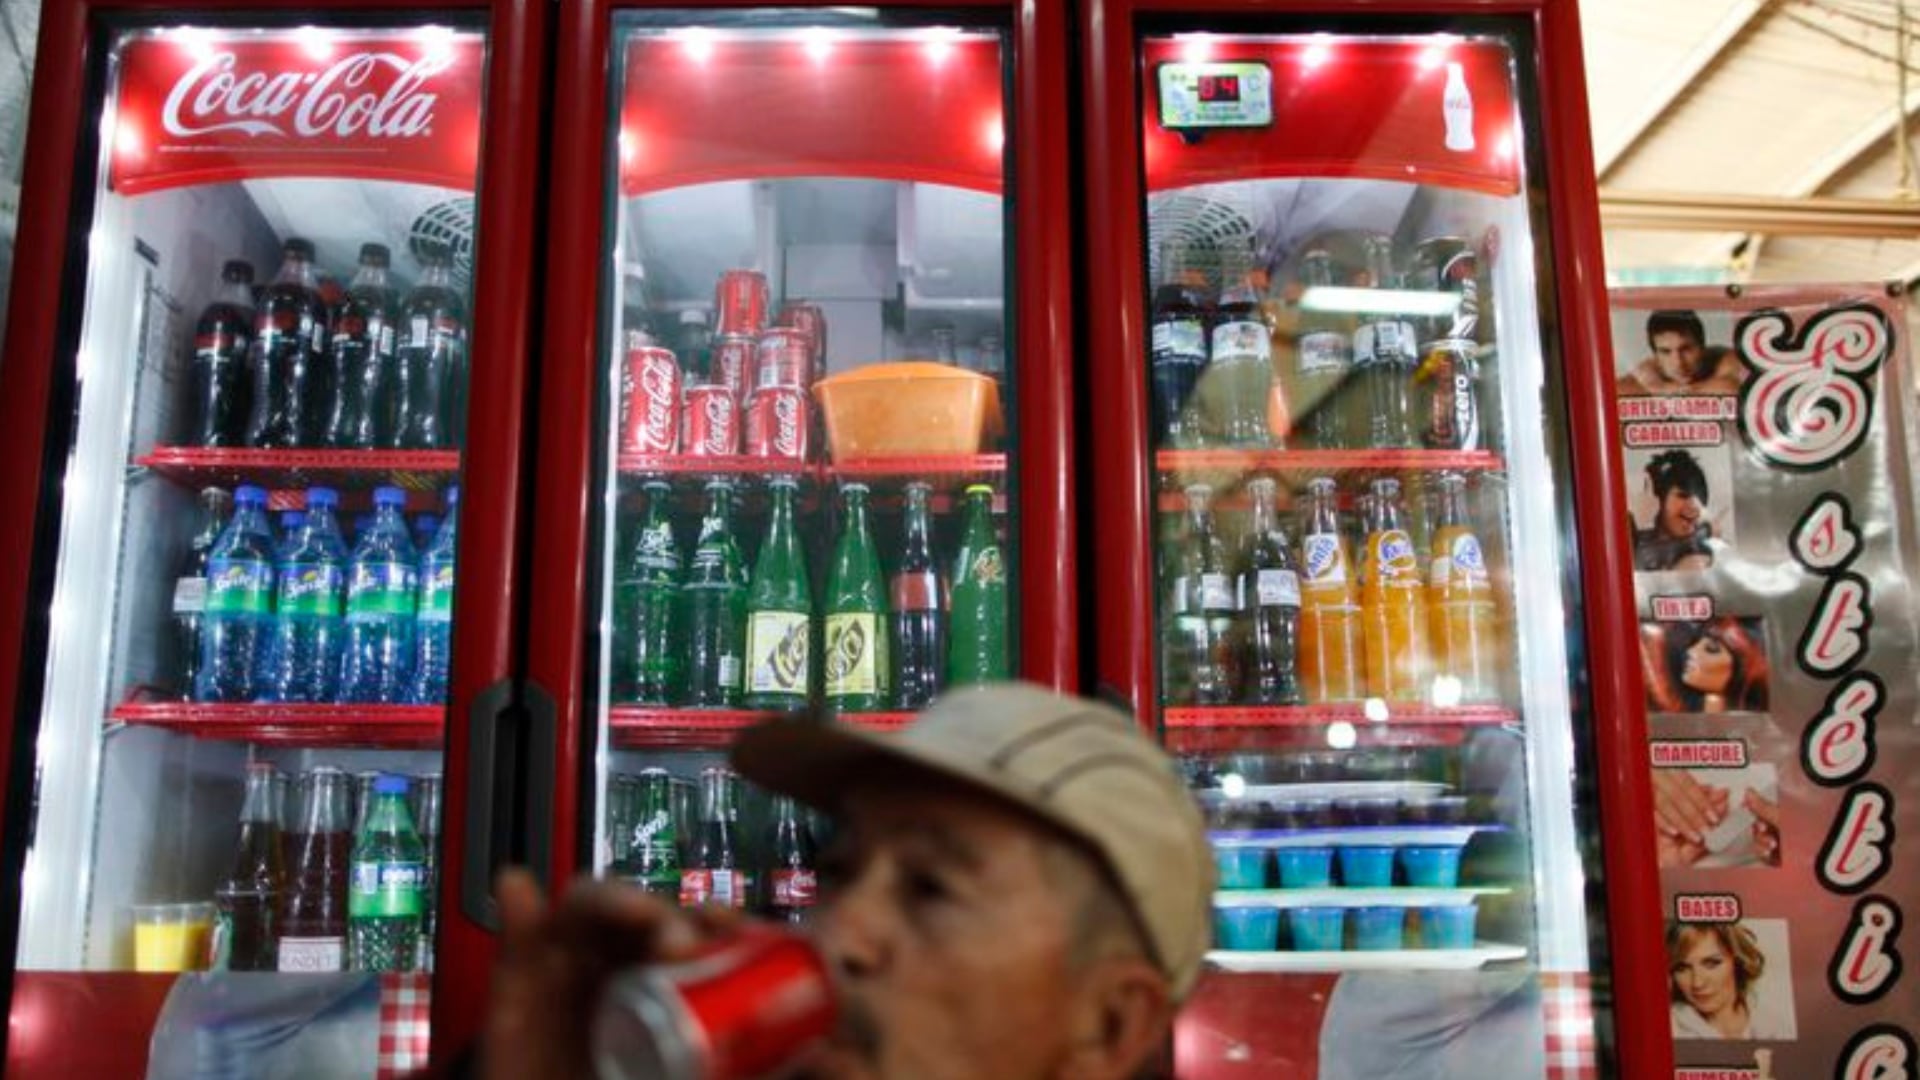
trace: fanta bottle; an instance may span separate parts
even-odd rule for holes
[[[1345,541],[1340,529],[1335,480],[1326,476],[1308,482],[1307,520],[1302,539],[1299,665],[1305,698],[1309,704],[1360,700],[1364,696],[1361,683],[1360,615]]]
[[[1492,701],[1498,697],[1497,663],[1497,615],[1493,590],[1481,542],[1474,533],[1466,509],[1466,479],[1456,472],[1439,475],[1439,522],[1432,539],[1428,594],[1434,657],[1437,672],[1452,679],[1442,697],[1451,697],[1457,685],[1459,702]]]
[[[1424,697],[1429,651],[1429,621],[1427,599],[1421,572],[1410,535],[1405,527],[1398,480],[1381,479],[1373,481],[1374,515],[1366,541],[1368,569],[1361,600],[1366,650],[1367,687],[1371,696],[1394,700],[1419,700]]]

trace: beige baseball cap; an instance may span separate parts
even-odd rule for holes
[[[732,751],[736,768],[754,783],[828,809],[863,778],[919,770],[938,774],[1012,804],[1086,842],[1111,872],[1176,995],[1184,998],[1197,979],[1209,941],[1214,868],[1199,809],[1168,758],[1124,713],[1110,706],[1051,692],[1030,684],[1006,683],[943,694],[901,733],[883,733],[809,720],[776,721],[745,732]]]

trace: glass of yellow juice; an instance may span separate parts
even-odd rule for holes
[[[135,970],[143,972],[178,972],[202,970],[206,967],[209,936],[213,919],[213,907],[208,902],[147,904],[133,906],[134,924]]]

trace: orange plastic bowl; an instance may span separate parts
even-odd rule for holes
[[[861,459],[932,455],[979,454],[988,435],[999,435],[1002,423],[997,383],[987,376],[945,364],[921,361],[875,363],[820,380],[812,388],[823,414],[832,457],[837,462]]]

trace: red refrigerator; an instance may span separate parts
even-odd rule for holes
[[[1599,237],[1574,4],[1545,0],[1448,4],[1091,0],[1083,6],[1087,252],[1089,426],[1095,611],[1091,633],[1100,690],[1130,704],[1178,758],[1207,810],[1219,877],[1211,971],[1178,1023],[1173,1061],[1180,1076],[1664,1075],[1670,1068],[1642,751],[1644,737],[1611,426]]]
[[[168,1007],[176,1038],[161,1040],[154,1023],[179,972],[219,952],[233,968],[370,972],[359,976],[232,976],[305,989],[310,1033],[308,1064],[388,1076],[425,1063],[430,978],[447,1015],[471,1016],[486,965],[484,894],[456,889],[488,834],[463,845],[470,775],[492,775],[472,751],[522,715],[514,709],[523,456],[539,139],[545,58],[544,4],[315,4],[299,10],[216,1],[183,16],[172,4],[135,1],[49,5],[43,13],[21,236],[0,394],[8,467],[0,494],[11,527],[0,550],[0,691],[8,702],[5,921],[8,927],[9,1075],[138,1075],[151,1050],[173,1070],[263,1069],[272,1022],[204,994]],[[426,847],[382,855],[371,884],[345,872],[355,801],[413,819]],[[277,856],[319,881],[282,909],[245,869]],[[379,939],[347,936],[340,915],[364,890],[390,918]],[[405,802],[360,793],[376,772],[405,778]],[[265,843],[269,817],[316,842]],[[278,950],[262,948],[264,920],[284,915]],[[234,1038],[194,1050],[191,1036],[219,1028]],[[265,1000],[264,982],[241,982],[243,1000]],[[287,635],[265,612],[301,613]]]

